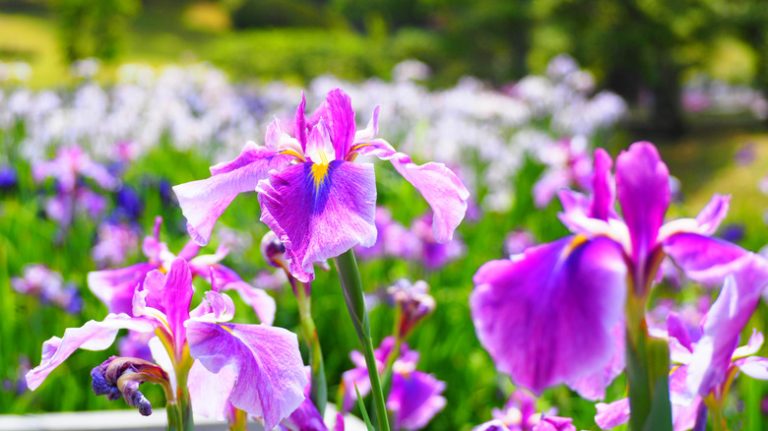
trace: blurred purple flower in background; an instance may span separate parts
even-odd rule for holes
[[[64,283],[62,276],[57,272],[51,270],[44,265],[38,264],[24,266],[23,277],[15,277],[11,279],[11,285],[16,292],[26,295],[35,296],[40,298],[41,302],[55,305],[60,308],[71,314],[76,314],[80,312],[82,308],[82,299],[78,290],[74,284]]]
[[[442,164],[432,162],[422,165],[415,165],[406,154],[396,152],[385,140],[375,138],[378,128],[378,107],[366,129],[356,130],[354,112],[349,98],[342,90],[336,89],[328,93],[325,101],[313,115],[305,116],[305,99],[300,102],[293,124],[282,124],[278,119],[271,124],[266,135],[264,148],[250,142],[236,160],[211,167],[211,178],[179,185],[174,188],[187,221],[190,235],[197,243],[206,244],[216,220],[239,193],[258,190],[262,219],[285,245],[292,274],[303,283],[314,278],[314,263],[338,256],[356,245],[369,247],[375,244],[377,234],[375,223],[376,190],[373,165],[366,163],[353,163],[358,156],[374,156],[391,162],[397,171],[423,195],[434,211],[433,231],[437,242],[449,241],[465,214],[469,193],[456,175]]]
[[[18,177],[16,169],[10,165],[2,165],[0,168],[0,191],[5,191],[10,190],[16,187],[18,183]]]
[[[538,412],[536,406],[536,398],[524,390],[517,390],[512,393],[503,409],[494,409],[492,413],[493,419],[475,427],[472,431],[547,431],[551,430],[564,431],[576,431],[571,419],[555,416],[555,412]]]
[[[592,165],[588,143],[585,137],[577,136],[569,139],[562,139],[545,153],[542,161],[547,165],[547,169],[539,180],[535,184],[533,189],[534,201],[538,208],[546,207],[561,189],[574,186],[584,190],[589,190],[592,173]]]
[[[415,430],[425,427],[434,416],[445,407],[445,398],[441,395],[445,388],[445,383],[426,373],[416,370],[419,357],[418,353],[408,348],[407,344],[403,343],[397,348],[394,337],[386,337],[374,353],[379,373],[383,372],[388,363],[392,364],[392,380],[390,392],[387,401],[387,409],[393,413],[394,429]],[[371,390],[365,359],[359,351],[352,351],[349,356],[356,367],[343,373],[341,391],[343,392],[342,411],[350,411],[357,400],[356,390],[364,398]],[[394,359],[391,355],[398,355]]]
[[[516,230],[509,233],[506,237],[504,243],[504,251],[505,255],[510,256],[522,253],[528,248],[536,244],[535,238],[533,236],[528,230]]]
[[[139,231],[134,225],[119,222],[115,223],[108,221],[99,225],[97,236],[97,241],[92,251],[93,258],[98,267],[102,267],[123,264],[127,258],[138,250],[139,236]]]

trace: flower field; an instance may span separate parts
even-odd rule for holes
[[[445,88],[430,87],[429,67],[413,59],[396,64],[390,79],[347,80],[331,75],[318,76],[303,86],[280,81],[238,82],[207,62],[167,67],[126,62],[106,81],[96,60],[74,62],[65,86],[37,88],[28,85],[29,66],[20,61],[0,64],[0,414],[129,409],[143,415],[167,415],[169,430],[193,429],[192,414],[226,420],[231,429],[243,429],[248,420],[279,430],[344,430],[344,414],[356,416],[374,430],[758,430],[768,428],[768,360],[766,354],[768,262],[760,251],[767,242],[768,144],[764,134],[750,130],[736,137],[700,136],[707,145],[650,141],[627,126],[636,115],[630,102],[598,85],[595,76],[566,54],[554,56],[541,74],[530,74],[502,88],[468,76]],[[695,79],[682,93],[685,111],[700,118],[736,112],[764,121],[768,105],[758,91]],[[324,422],[323,413],[331,403],[343,414]]]

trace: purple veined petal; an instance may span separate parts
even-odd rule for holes
[[[534,426],[532,431],[577,431],[576,427],[572,424],[572,419],[568,418],[559,417],[553,416],[544,416],[539,423]]]
[[[616,377],[622,373],[625,367],[625,358],[624,354],[625,350],[625,329],[624,322],[622,321],[615,325],[612,331],[615,344],[611,358],[606,365],[577,379],[567,381],[567,385],[579,393],[580,396],[591,401],[602,399],[605,397],[605,390],[613,381]]]
[[[738,361],[737,365],[743,373],[753,378],[761,380],[768,380],[768,358],[753,356]]]
[[[304,394],[306,398],[297,409],[293,411],[287,419],[283,420],[278,428],[281,431],[290,431],[294,430],[301,431],[328,431],[323,418],[310,398],[311,386],[311,381],[305,388]],[[307,366],[304,371],[309,381],[311,377],[311,369]],[[343,430],[343,416],[341,416],[342,428]]]
[[[186,339],[186,332],[184,328],[184,323],[190,316],[190,304],[194,291],[191,272],[187,263],[184,259],[178,258],[173,261],[167,275],[157,270],[150,272],[145,279],[143,286],[134,294],[133,309],[134,315],[155,319],[165,327],[173,338],[177,357],[181,357]]]
[[[132,314],[132,302],[135,291],[142,284],[147,274],[158,266],[147,263],[140,263],[129,267],[111,270],[105,270],[89,272],[87,278],[88,287],[107,307],[110,313],[121,313]]]
[[[716,238],[712,238],[694,233],[677,233],[666,238],[663,243],[663,249],[684,272],[686,276],[698,282],[710,285],[722,283],[727,276],[737,271],[744,265],[746,261],[752,259],[747,251],[730,243]]]
[[[205,292],[203,300],[198,306],[189,313],[190,318],[200,321],[210,322],[214,323],[231,321],[234,316],[235,310],[235,306],[232,300],[229,296],[214,290],[210,290]]]
[[[768,282],[768,263],[754,255],[750,262],[726,280],[719,296],[707,314],[703,327],[703,334],[694,347],[692,361],[688,368],[687,384],[691,391],[705,397],[716,387],[725,381],[732,361],[733,354],[737,347],[739,336],[757,306],[763,290]]]
[[[629,149],[619,155],[616,162],[616,179],[618,199],[621,205],[623,217],[628,227],[631,238],[633,260],[643,266],[647,256],[655,246],[659,230],[663,223],[665,215],[671,199],[671,195],[669,187],[669,172],[653,144],[646,142],[639,142],[631,145]]]
[[[338,256],[357,245],[368,247],[375,243],[377,232],[374,224],[376,196],[374,170],[371,164],[334,161],[329,166],[321,182],[317,184],[313,172],[313,163],[297,164],[271,175],[269,179],[260,182],[257,188],[262,211],[261,220],[275,233],[286,248],[286,255],[290,260],[290,270],[297,279],[304,282],[310,281],[314,276],[314,263]]]
[[[138,332],[153,332],[155,327],[153,323],[148,320],[133,318],[125,314],[109,314],[103,321],[88,321],[82,327],[66,329],[62,338],[54,337],[43,343],[41,363],[26,374],[26,381],[29,388],[33,390],[40,386],[50,373],[78,349],[93,350],[104,350],[114,343],[117,334],[120,329],[127,329]]]
[[[542,175],[535,184],[532,191],[534,198],[534,202],[537,208],[543,208],[547,206],[558,193],[558,192],[567,188],[570,184],[570,179],[567,173],[560,169],[551,169]]]
[[[630,417],[630,406],[628,397],[607,404],[605,403],[598,403],[596,406],[597,412],[595,418],[596,423],[602,430],[608,430],[624,424],[628,422]]]
[[[589,214],[593,218],[604,220],[608,220],[614,214],[615,186],[615,182],[611,174],[612,160],[609,154],[603,148],[597,148],[594,154],[594,174],[592,180],[592,197]]]
[[[479,269],[474,278],[475,288],[470,298],[470,305],[477,334],[481,342],[494,360],[499,370],[510,375],[515,383],[538,392],[549,386],[583,377],[604,367],[610,360],[616,347],[612,331],[621,320],[626,288],[626,266],[621,248],[608,238],[600,237],[585,242],[582,237],[568,237],[555,242],[530,248],[510,260],[490,261]]]
[[[395,373],[392,377],[392,387],[387,402],[387,408],[393,412],[395,427],[397,429],[417,430],[426,426],[433,417],[445,407],[446,399],[441,395],[445,388],[445,383],[426,373],[418,371],[405,374]]]
[[[189,372],[188,381],[188,387],[193,411],[205,417],[218,420],[226,420],[228,411],[230,406],[229,399],[230,394],[235,385],[237,374],[234,364],[227,365],[223,367],[216,373],[211,372],[198,361],[195,360]]]
[[[193,241],[188,241],[184,246],[180,252],[178,253],[177,257],[182,258],[188,261],[192,268],[192,262],[199,252],[201,247],[200,245]],[[218,256],[218,249],[217,254]]]
[[[702,399],[694,393],[690,392],[690,387],[687,385],[688,365],[683,365],[673,369],[669,377],[670,399],[672,409],[673,427],[673,431],[687,431],[693,429],[699,429],[694,427],[701,416]]]
[[[442,163],[430,162],[420,165],[414,164],[408,155],[397,151],[388,143],[383,140],[378,139],[354,146],[360,155],[369,155],[390,161],[395,169],[420,192],[432,209],[433,215],[433,221],[432,225],[436,242],[446,242],[452,239],[454,232],[465,216],[469,197],[469,192],[458,176]]]
[[[676,340],[679,344],[690,352],[693,350],[693,346],[688,328],[679,315],[675,312],[671,312],[667,319],[667,332],[669,337]]]
[[[233,366],[236,376],[234,385],[229,393],[229,403],[253,416],[263,417],[266,429],[272,429],[283,419],[289,416],[304,400],[304,388],[308,381],[299,351],[296,335],[284,329],[262,325],[228,324],[218,324],[191,320],[186,322],[190,352],[192,357],[200,361],[210,372],[217,373],[227,366]]]
[[[175,186],[173,188],[187,222],[188,231],[193,240],[200,245],[207,244],[214,226],[218,219],[238,194],[254,191],[259,180],[267,177],[270,170],[286,166],[292,161],[292,156],[282,155],[273,150],[258,146],[251,142],[246,145],[241,153],[234,161],[218,165],[211,168],[212,176],[206,179],[193,181]]]
[[[330,139],[335,150],[335,160],[344,160],[352,147],[355,136],[356,127],[355,122],[355,114],[349,96],[342,90],[337,88],[332,90],[328,93],[324,102],[311,117],[310,122],[314,128],[321,123],[325,123],[329,129],[330,135]]]

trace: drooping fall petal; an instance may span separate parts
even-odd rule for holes
[[[537,391],[556,384],[583,377],[605,366],[616,348],[612,331],[621,318],[625,294],[625,265],[620,247],[609,239],[600,237],[586,242],[581,237],[568,237],[555,242],[527,249],[524,254],[509,260],[492,261],[482,266],[474,277],[475,288],[469,300],[478,337],[500,370],[510,375],[515,383]]]

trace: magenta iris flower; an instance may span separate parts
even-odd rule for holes
[[[546,244],[526,249],[524,253],[507,260],[491,261],[482,266],[473,278],[476,286],[471,298],[471,309],[478,337],[501,371],[509,374],[516,383],[537,392],[562,382],[578,387],[588,381],[595,385],[582,391],[601,396],[604,385],[623,368],[616,349],[623,350],[623,343],[614,336],[623,329],[625,299],[629,292],[638,297],[645,297],[656,279],[660,263],[666,255],[683,269],[688,277],[701,282],[721,282],[725,276],[742,266],[750,254],[735,245],[710,237],[727,213],[729,198],[716,195],[696,219],[680,219],[664,224],[664,218],[670,202],[669,173],[652,143],[634,143],[617,157],[615,181],[611,174],[611,157],[599,148],[595,153],[592,197],[565,191],[560,197],[564,208],[561,219],[574,235]],[[621,217],[614,207],[615,196],[621,208]]]
[[[416,430],[425,427],[433,417],[445,407],[446,400],[442,395],[446,384],[430,374],[415,370],[419,357],[418,352],[409,349],[407,344],[403,343],[400,348],[398,357],[393,361],[391,390],[387,399],[387,409],[393,413],[395,429]],[[342,378],[343,393],[342,410],[349,411],[353,407],[357,398],[355,387],[362,397],[372,391],[365,361],[362,354],[356,350],[349,355],[356,368],[344,372]],[[395,346],[395,341],[393,337],[387,337],[382,342],[379,348],[374,352],[376,360],[378,371],[383,372],[387,362]]]
[[[267,429],[272,429],[298,407],[304,399],[304,388],[307,383],[296,336],[285,329],[261,325],[229,323],[234,314],[234,305],[229,297],[215,290],[207,291],[201,304],[190,311],[193,290],[191,269],[184,259],[178,258],[171,263],[167,275],[158,270],[151,271],[133,297],[133,315],[111,313],[102,321],[90,321],[81,327],[67,329],[62,338],[53,337],[44,343],[41,364],[26,374],[26,381],[33,391],[46,379],[48,375],[78,349],[104,350],[113,343],[119,330],[124,329],[142,333],[155,333],[162,346],[161,354],[152,354],[170,376],[189,371],[196,367],[196,376],[207,373],[216,376],[208,379],[209,385],[200,387],[198,378],[189,379],[190,396],[199,403],[212,404],[214,400],[223,399],[229,404],[254,416],[263,418]],[[94,387],[100,393],[116,395],[107,383],[112,380],[105,374],[111,360],[94,369]],[[143,400],[131,398],[137,407],[151,410]],[[136,387],[130,387],[132,398],[136,393]],[[170,383],[174,387],[179,382],[172,379]]]
[[[747,262],[732,277],[728,277],[717,299],[698,325],[690,327],[679,314],[673,312],[668,315],[665,329],[652,331],[655,336],[668,338],[673,366],[670,375],[670,398],[672,405],[674,431],[706,428],[706,415],[704,400],[721,404],[739,371],[759,380],[768,380],[768,358],[755,356],[763,343],[763,335],[755,330],[745,346],[738,346],[740,334],[753,314],[768,283],[768,262],[756,257]],[[596,423],[603,429],[610,429],[627,422],[630,414],[629,401],[625,398],[606,404],[597,404]]]
[[[338,256],[356,246],[371,247],[376,241],[375,213],[377,197],[373,164],[355,161],[358,156],[374,156],[391,162],[395,169],[421,193],[431,207],[434,215],[432,227],[436,241],[447,242],[465,215],[469,193],[457,176],[443,164],[431,162],[421,165],[414,164],[408,155],[398,152],[384,140],[377,137],[379,108],[375,109],[371,121],[365,129],[357,130],[350,99],[340,88],[329,92],[323,104],[309,117],[305,116],[305,99],[299,104],[293,124],[284,126],[277,120],[270,125],[265,138],[265,146],[248,143],[240,155],[232,161],[213,166],[210,178],[175,186],[174,190],[187,220],[190,235],[199,245],[207,242],[217,219],[238,194],[256,190],[259,194],[262,221],[268,225],[286,247],[291,271],[298,280],[305,282],[314,278],[314,263]]]
[[[235,271],[220,263],[227,255],[229,250],[222,246],[212,255],[198,255],[200,247],[193,242],[188,242],[177,256],[170,252],[166,244],[159,239],[162,218],[157,217],[152,236],[145,237],[142,246],[142,250],[147,260],[127,267],[90,272],[88,276],[88,285],[94,295],[104,302],[110,312],[131,314],[133,309],[133,299],[136,288],[141,285],[149,272],[156,269],[168,270],[172,261],[178,257],[187,260],[194,276],[204,279],[221,291],[236,290],[243,300],[253,308],[262,323],[272,324],[276,307],[274,301],[264,290],[255,288],[243,281]]]

